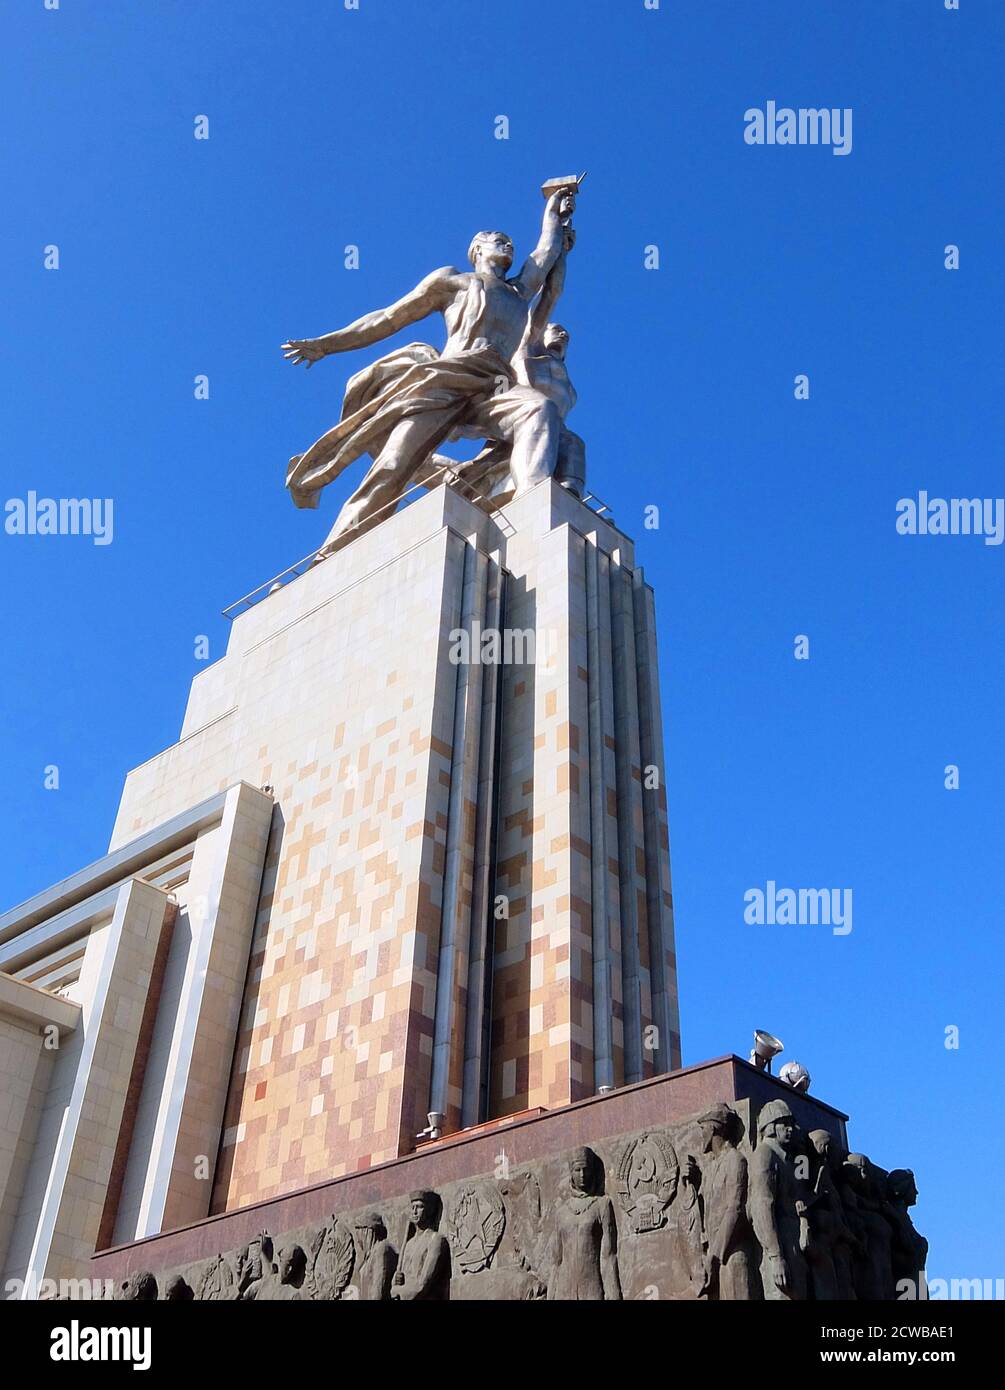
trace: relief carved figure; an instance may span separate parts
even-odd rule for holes
[[[396,1265],[396,1254],[388,1239],[386,1227],[382,1216],[376,1212],[367,1212],[353,1221],[353,1235],[358,1256],[356,1275],[360,1298],[365,1301],[386,1301],[390,1299],[392,1280]]]
[[[272,1238],[267,1231],[263,1231],[257,1238],[239,1251],[237,1255],[236,1295],[237,1301],[254,1301],[272,1268],[273,1246]]]
[[[669,1139],[660,1134],[647,1133],[630,1142],[622,1155],[618,1168],[615,1187],[620,1205],[634,1232],[639,1234],[660,1229],[667,1224],[667,1212],[677,1193],[680,1171],[677,1155]]]
[[[449,1299],[450,1251],[447,1239],[436,1229],[441,1205],[436,1193],[419,1190],[410,1197],[411,1216],[397,1271],[392,1277],[391,1299],[397,1301],[432,1301]]]
[[[681,1169],[677,1195],[671,1211],[669,1238],[671,1257],[672,1279],[671,1285],[676,1296],[693,1299],[700,1297],[705,1281],[705,1243],[700,1195],[702,1176],[700,1168],[693,1156],[688,1155]]]
[[[702,1294],[712,1300],[754,1300],[760,1297],[755,1239],[748,1212],[748,1157],[737,1148],[741,1133],[740,1117],[728,1106],[719,1102],[698,1118],[706,1161],[703,1167],[701,1189],[706,1243]]]
[[[811,1163],[810,1193],[807,1200],[807,1216],[811,1238],[806,1252],[811,1296],[818,1301],[855,1299],[853,1269],[858,1240],[849,1224],[839,1190],[839,1180],[842,1158],[839,1147],[830,1131],[819,1129],[809,1133],[809,1156]]]
[[[861,1153],[851,1153],[845,1160],[842,1171],[843,1183],[841,1191],[849,1222],[859,1241],[857,1256],[854,1268],[855,1286],[858,1298],[867,1301],[880,1301],[893,1299],[892,1232],[884,1214],[883,1195],[878,1174],[868,1158]]]
[[[917,1298],[921,1296],[928,1251],[928,1241],[915,1228],[909,1212],[910,1207],[916,1204],[918,1195],[914,1173],[907,1169],[897,1169],[888,1174],[886,1184],[886,1215],[892,1229],[892,1270],[896,1294],[902,1293],[901,1283],[909,1280]]]
[[[257,1287],[257,1298],[266,1301],[304,1301],[312,1299],[311,1289],[308,1279],[307,1253],[299,1245],[291,1244],[280,1249],[276,1262],[270,1268],[265,1278]]]
[[[603,1191],[603,1168],[597,1155],[588,1148],[580,1148],[571,1155],[566,1182],[551,1211],[552,1226],[547,1249],[548,1298],[554,1300],[621,1300],[621,1291],[617,1260],[617,1233],[613,1204]]]
[[[758,1143],[749,1164],[750,1211],[754,1232],[762,1248],[761,1277],[763,1295],[768,1301],[803,1300],[807,1295],[807,1274],[803,1248],[805,1211],[793,1157],[797,1141],[795,1121],[785,1100],[773,1100],[762,1106],[758,1118]]]

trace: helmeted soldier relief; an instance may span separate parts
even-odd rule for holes
[[[803,1300],[807,1293],[806,1263],[800,1242],[804,1213],[793,1157],[796,1140],[795,1121],[786,1102],[774,1099],[762,1106],[758,1119],[758,1144],[750,1162],[750,1212],[755,1233],[762,1248],[761,1277],[764,1298],[768,1300]]]

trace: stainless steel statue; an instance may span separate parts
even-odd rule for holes
[[[513,261],[513,245],[506,233],[476,232],[468,251],[471,273],[446,266],[432,272],[400,301],[319,338],[288,341],[283,346],[288,361],[310,365],[327,355],[371,345],[437,311],[444,316],[448,337],[442,352],[425,343],[413,343],[390,353],[349,379],[339,423],[289,463],[287,482],[296,506],[317,507],[319,491],[364,453],[374,460],[363,481],[345,504],[318,555],[324,557],[384,519],[391,504],[412,484],[426,482],[445,461],[432,453],[447,438],[482,438],[488,443],[475,460],[455,467],[481,498],[519,495],[552,474],[574,491],[582,491],[583,442],[565,428],[564,419],[576,398],[563,363],[568,333],[547,320],[564,284],[565,260],[575,241],[570,224],[580,180],[569,178],[545,183],[546,201],[540,240],[516,277],[506,278]]]

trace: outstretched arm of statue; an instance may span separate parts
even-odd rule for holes
[[[403,328],[445,308],[456,291],[455,279],[458,273],[451,267],[442,267],[424,278],[411,292],[389,307],[367,314],[345,327],[314,339],[291,340],[282,344],[285,358],[295,364],[304,363],[308,366],[327,355],[356,349],[381,341]]]
[[[512,283],[528,301],[541,289],[549,273],[561,254],[564,246],[565,228],[562,217],[571,213],[574,206],[574,192],[564,189],[553,193],[546,202],[539,242]]]

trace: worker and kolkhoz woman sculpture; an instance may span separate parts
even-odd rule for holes
[[[325,557],[385,519],[406,489],[451,475],[462,482],[482,505],[498,506],[550,476],[581,497],[585,481],[584,442],[564,426],[576,399],[565,364],[568,332],[549,318],[564,286],[567,258],[576,238],[571,223],[581,176],[550,180],[541,187],[546,200],[540,240],[516,276],[507,277],[514,259],[511,237],[500,231],[476,232],[468,250],[471,272],[445,266],[433,271],[399,301],[316,339],[293,339],[283,345],[287,360],[309,366],[328,355],[370,346],[437,311],[443,315],[448,337],[442,352],[425,343],[413,343],[391,352],[349,379],[339,422],[302,454],[291,458],[286,481],[297,507],[317,508],[320,491],[365,453],[373,460],[362,482],[343,507],[317,558]],[[472,461],[461,465],[434,453],[446,440],[483,439],[486,445]]]

